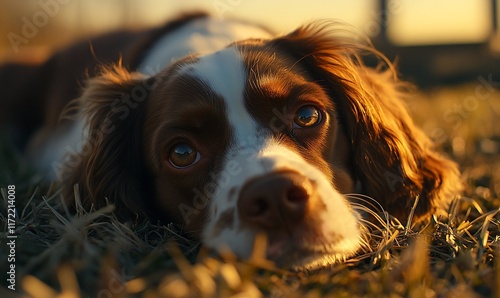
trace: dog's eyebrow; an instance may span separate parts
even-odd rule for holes
[[[201,134],[211,129],[209,124],[217,120],[218,119],[204,117],[199,112],[197,116],[196,113],[189,117],[182,116],[180,117],[173,117],[167,121],[165,121],[161,128],[162,131],[166,131],[187,132],[194,134]]]
[[[183,125],[178,123],[173,124],[162,127],[162,132],[187,132],[192,134],[195,135],[203,133],[206,129],[204,127],[196,126]]]
[[[327,97],[325,91],[317,84],[309,82],[304,83],[304,82],[297,83],[292,81],[280,79],[278,76],[265,76],[258,79],[256,85],[259,91],[268,99],[275,100],[301,99],[305,101],[318,101],[319,98]],[[330,101],[326,101],[322,100],[323,105],[330,106]]]
[[[266,97],[279,99],[286,98],[290,95],[291,88],[290,84],[286,81],[278,78],[277,76],[264,76],[258,79],[256,84],[259,89]]]
[[[175,108],[169,115],[162,120],[159,129],[162,134],[182,133],[183,132],[195,135],[203,135],[217,127],[216,130],[220,131],[222,125],[227,121],[225,117],[225,106],[222,100],[213,95],[212,98],[208,97],[204,98],[199,96],[190,96],[186,97],[181,101],[175,101]]]

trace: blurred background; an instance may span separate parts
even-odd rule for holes
[[[290,31],[299,25],[318,18],[334,18],[344,21],[372,39],[378,48],[387,54],[391,60],[398,59],[401,71],[407,78],[423,86],[447,83],[454,83],[475,78],[478,72],[499,73],[500,65],[500,41],[498,16],[500,12],[497,0],[308,0],[276,1],[254,0],[187,0],[181,1],[143,0],[0,0],[0,51],[0,62],[8,60],[25,60],[36,61],[45,59],[50,53],[72,41],[108,31],[125,28],[134,29],[158,25],[181,13],[196,10],[208,11],[221,18],[241,18],[258,22],[280,33]]]

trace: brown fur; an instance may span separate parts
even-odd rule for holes
[[[360,180],[365,194],[374,198],[390,213],[402,220],[406,220],[417,196],[419,201],[415,213],[416,220],[436,211],[443,213],[451,201],[462,188],[457,165],[442,155],[436,152],[430,139],[415,125],[402,101],[406,95],[407,84],[398,80],[393,67],[381,54],[371,47],[348,38],[340,38],[335,30],[336,24],[329,22],[318,22],[298,29],[292,33],[276,40],[276,44],[297,56],[301,64],[306,64],[310,73],[328,90],[335,101],[343,119],[354,156],[354,164],[355,176]],[[365,67],[359,55],[363,52],[374,54],[384,60],[389,67],[387,71]]]
[[[135,109],[128,108],[124,103],[112,104],[124,96],[130,95],[134,87],[142,85],[144,81],[141,75],[134,73],[130,73],[122,67],[117,66],[88,81],[82,97],[72,105],[81,109],[89,125],[89,138],[80,155],[72,157],[73,162],[68,164],[64,175],[68,177],[64,184],[66,197],[72,200],[73,184],[78,183],[83,206],[87,209],[94,208],[101,208],[110,203],[115,204],[117,217],[123,219],[146,216],[147,204],[144,200],[148,193],[147,180],[147,175],[144,171],[140,142],[142,133],[142,125],[144,114],[144,104],[139,103]]]

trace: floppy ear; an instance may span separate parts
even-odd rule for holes
[[[111,69],[104,70],[100,76],[90,79],[86,84],[83,95],[75,103],[85,118],[88,129],[88,135],[87,140],[81,152],[75,156],[71,156],[72,162],[67,166],[66,197],[74,203],[73,196],[73,185],[78,182],[81,201],[86,209],[103,207],[109,203],[115,204],[117,216],[122,219],[131,219],[139,215],[143,216],[151,197],[147,190],[152,188],[148,187],[149,180],[143,166],[141,142],[143,121],[145,114],[148,93],[154,86],[154,78],[146,79],[141,75],[136,73],[130,73],[123,68],[117,66]]]
[[[362,184],[364,193],[378,201],[388,212],[405,223],[417,198],[418,200],[413,219],[418,220],[433,212],[445,211],[450,202],[462,188],[457,165],[435,151],[432,142],[414,124],[402,102],[407,84],[398,81],[395,71],[385,57],[370,46],[345,37],[345,31],[336,32],[331,28],[338,27],[336,23],[313,23],[277,40],[277,44],[286,44],[286,48],[291,49],[317,82],[327,90],[335,104],[346,128],[353,155],[353,166],[356,177]],[[365,66],[360,56],[363,52],[372,54],[386,62],[387,70],[369,68]]]

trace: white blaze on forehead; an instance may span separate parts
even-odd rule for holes
[[[246,109],[244,99],[244,94],[247,77],[247,72],[245,67],[243,58],[237,48],[233,46],[212,54],[199,57],[196,62],[187,64],[177,72],[180,76],[184,74],[193,76],[206,83],[211,90],[216,94],[222,97],[227,107],[227,117],[234,131],[235,141],[239,142],[251,135],[255,135],[256,131],[256,123]]]

